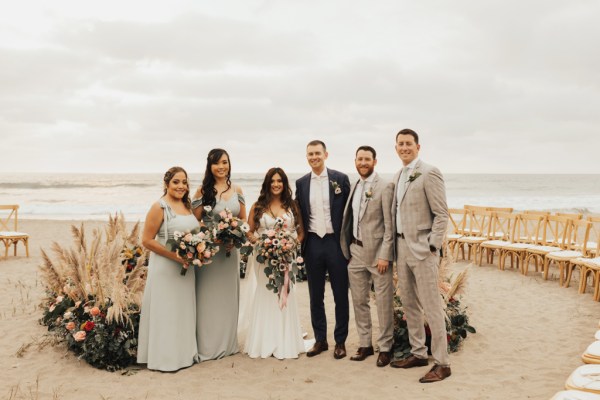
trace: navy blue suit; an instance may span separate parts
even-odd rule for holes
[[[306,268],[309,290],[311,314],[311,321],[316,341],[327,341],[327,323],[324,304],[325,280],[326,271],[328,272],[335,303],[335,309],[336,321],[334,333],[335,342],[341,344],[345,342],[348,334],[349,310],[347,261],[344,257],[340,245],[340,239],[344,208],[350,193],[350,185],[348,176],[338,171],[327,169],[329,183],[329,197],[332,223],[334,234],[328,234],[321,238],[316,233],[308,232],[311,212],[310,207],[310,191],[311,173],[307,174],[296,181],[296,197],[307,234],[302,245]],[[341,190],[341,193],[336,194],[332,182],[336,182]]]

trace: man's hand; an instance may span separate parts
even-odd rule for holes
[[[380,274],[382,274],[386,272],[389,266],[390,262],[391,261],[380,259],[378,259],[378,262],[377,267]]]

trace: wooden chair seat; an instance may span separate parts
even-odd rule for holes
[[[561,251],[562,250],[560,247],[552,246],[538,245],[533,246],[527,249],[529,253],[543,254],[547,254],[553,252]]]
[[[578,390],[591,393],[600,394],[600,365],[596,364],[587,364],[577,368],[569,377],[565,385],[566,388],[572,390]]]
[[[570,260],[575,258],[580,257],[583,255],[581,252],[572,250],[565,250],[561,251],[551,252],[547,254],[547,258],[549,258],[555,260]]]
[[[555,394],[550,400],[600,400],[600,394],[589,393],[577,390],[565,390]]]
[[[482,247],[490,248],[494,248],[494,249],[511,244],[511,242],[503,240],[489,240],[482,243],[481,244]]]
[[[595,341],[589,345],[586,350],[582,355],[582,359],[584,363],[589,364],[600,364],[600,341]]]
[[[0,205],[0,210],[4,210],[8,211],[8,217],[0,216],[0,229],[5,229],[0,232],[0,242],[4,243],[5,249],[4,259],[8,257],[8,251],[11,245],[13,246],[14,257],[17,255],[17,246],[19,242],[22,242],[25,248],[27,257],[29,257],[29,251],[28,244],[29,234],[18,231],[18,213],[19,205]]]

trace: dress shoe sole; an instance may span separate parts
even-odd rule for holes
[[[395,368],[409,369],[410,368],[420,367],[427,366],[428,364],[428,360],[421,360],[408,365],[398,365],[398,362],[394,361],[390,362],[390,367]]]

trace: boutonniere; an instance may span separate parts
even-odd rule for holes
[[[365,192],[365,201],[367,201],[371,200],[373,195],[372,190],[373,189],[369,189],[369,190]]]
[[[340,185],[335,181],[332,180],[330,181],[335,194],[338,195],[342,192]]]
[[[409,176],[408,181],[408,182],[412,182],[418,178],[418,177],[422,175],[420,172],[414,172],[413,174]]]

